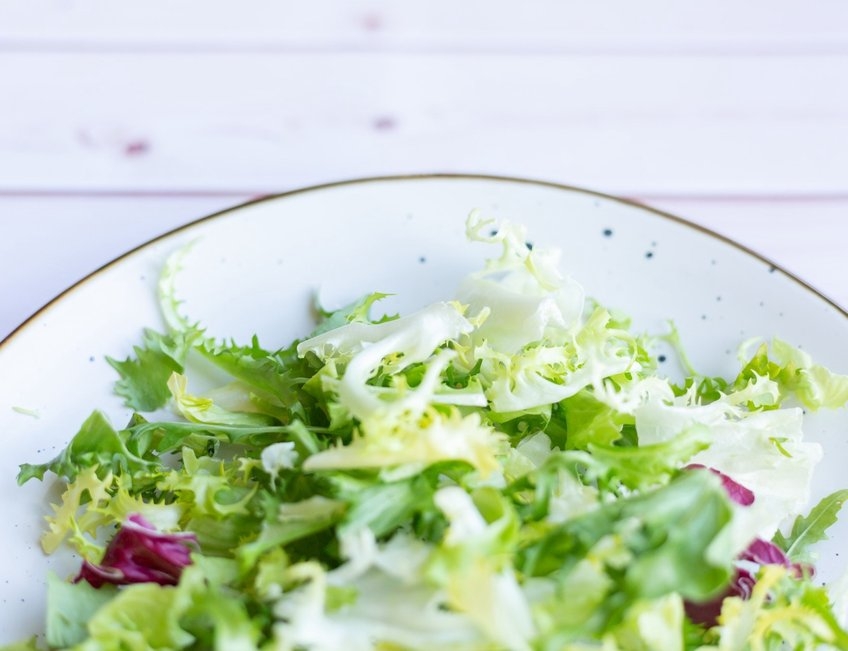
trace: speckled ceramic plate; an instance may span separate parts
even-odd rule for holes
[[[359,181],[307,189],[245,205],[198,222],[147,244],[99,271],[46,307],[0,346],[0,483],[4,529],[0,564],[0,644],[31,634],[42,628],[46,573],[51,569],[65,576],[74,571],[75,559],[62,555],[45,559],[37,543],[54,486],[32,482],[19,489],[15,484],[18,463],[49,459],[61,449],[94,407],[101,408],[118,424],[130,415],[110,391],[114,375],[103,356],[126,357],[144,327],[161,325],[155,297],[156,280],[164,259],[173,251],[194,241],[178,283],[187,313],[207,324],[213,334],[245,339],[256,332],[267,347],[285,343],[309,330],[312,295],[319,290],[325,305],[338,304],[375,290],[397,294],[385,309],[405,312],[451,294],[462,275],[480,266],[485,247],[466,243],[463,224],[470,209],[526,223],[532,241],[562,248],[563,269],[583,284],[592,297],[632,315],[636,328],[662,333],[669,318],[675,320],[695,366],[705,374],[733,374],[738,343],[753,336],[778,336],[799,345],[838,372],[848,372],[848,320],[846,314],[794,278],[738,246],[665,214],[582,190],[517,180],[476,177],[416,177]],[[847,484],[842,466],[848,446],[848,412],[811,415],[807,424],[808,437],[823,442],[827,453],[816,479],[817,496]],[[837,549],[848,541],[848,525],[840,525],[832,540],[821,547],[821,575],[826,581],[841,572]]]

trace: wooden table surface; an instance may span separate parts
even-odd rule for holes
[[[805,280],[845,308],[848,303],[848,6],[843,0],[802,3],[783,0],[719,1],[695,5],[667,0],[609,0],[603,3],[484,0],[409,2],[358,0],[309,2],[194,0],[126,4],[100,0],[0,0],[0,340],[53,296],[109,260],[160,233],[255,196],[325,182],[376,175],[440,172],[482,173],[543,179],[638,199],[733,238]]]

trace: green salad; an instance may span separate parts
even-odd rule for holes
[[[813,547],[834,521],[848,491],[836,492],[809,508],[811,474],[823,451],[801,437],[804,410],[843,407],[848,401],[848,377],[833,373],[781,340],[743,345],[737,376],[670,379],[659,371],[654,338],[633,332],[625,318],[586,298],[582,286],[560,272],[557,251],[528,245],[524,228],[471,215],[467,223],[469,246],[489,246],[492,253],[484,268],[464,279],[453,296],[408,315],[372,316],[384,294],[372,293],[338,311],[322,311],[315,330],[282,350],[212,338],[182,310],[175,289],[179,257],[168,263],[159,286],[167,332],[146,331],[131,358],[109,361],[119,374],[115,389],[136,414],[120,427],[95,410],[55,460],[20,466],[20,483],[52,473],[65,484],[41,541],[46,553],[68,545],[82,558],[76,576],[49,577],[44,635],[3,648],[143,651],[148,649],[318,651],[627,651],[848,649],[848,638],[827,591],[816,580]],[[220,388],[198,391],[195,370],[211,363],[230,378]]]

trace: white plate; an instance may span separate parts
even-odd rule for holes
[[[530,241],[563,249],[562,267],[586,287],[590,295],[633,316],[637,329],[664,332],[667,319],[675,320],[696,368],[707,374],[734,374],[737,344],[751,336],[779,336],[803,348],[836,371],[848,373],[848,321],[844,312],[792,277],[738,246],[675,218],[639,206],[581,190],[519,180],[465,176],[376,179],[313,188],[245,205],[206,219],[151,242],[97,272],[42,310],[0,346],[0,501],[4,529],[0,567],[0,644],[29,635],[42,628],[45,574],[51,567],[64,576],[74,571],[74,558],[43,558],[38,545],[51,482],[15,486],[18,463],[52,459],[94,407],[102,409],[120,426],[131,415],[111,392],[114,373],[103,356],[126,357],[144,327],[162,327],[154,294],[157,275],[167,255],[194,240],[178,288],[186,300],[185,312],[207,324],[213,334],[244,340],[256,332],[267,347],[285,344],[309,331],[311,295],[320,288],[324,304],[337,305],[374,290],[395,293],[385,309],[404,312],[451,294],[461,276],[480,265],[487,248],[465,242],[464,219],[475,208],[492,217],[505,217],[528,224]],[[816,496],[846,485],[842,465],[848,443],[848,412],[811,415],[806,426],[809,438],[823,442],[827,453],[816,479]],[[848,541],[848,525],[841,525],[831,542],[821,546],[821,576],[827,580],[841,572],[838,547]],[[36,412],[36,418],[15,408]]]

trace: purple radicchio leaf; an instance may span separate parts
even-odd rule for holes
[[[755,539],[743,553],[738,557],[742,561],[746,561],[762,565],[768,564],[781,565],[791,570],[795,578],[812,577],[815,573],[815,569],[810,563],[793,563],[786,555],[783,550],[772,542],[760,539]]]
[[[713,468],[708,468],[700,464],[689,464],[685,469],[706,469],[719,477],[725,490],[732,501],[743,506],[750,506],[755,500],[755,495],[751,490],[740,484],[722,472]]]
[[[160,532],[140,515],[132,513],[125,521],[108,545],[101,563],[96,565],[85,560],[75,582],[85,580],[93,586],[98,588],[105,584],[123,585],[135,583],[152,582],[162,585],[176,585],[184,567],[191,564],[190,551],[196,542],[196,535],[189,533],[168,533]]]
[[[699,603],[685,602],[685,611],[691,621],[709,627],[715,625],[721,610],[724,599],[733,596],[748,600],[756,582],[755,575],[760,567],[764,565],[780,565],[790,569],[796,578],[813,575],[814,570],[813,566],[792,563],[781,549],[772,542],[757,538],[738,557],[739,564],[735,569],[734,575],[728,587],[719,595],[709,601]]]
[[[754,574],[745,567],[737,565],[730,583],[723,592],[707,602],[685,602],[685,612],[691,621],[709,627],[715,625],[720,614],[724,599],[731,597],[749,598],[756,582]],[[739,556],[739,561],[748,561],[742,564],[750,567],[752,563],[761,565],[773,563],[784,564],[788,561],[781,551],[770,543],[757,539]],[[685,469],[706,469],[720,478],[724,489],[731,500],[742,506],[750,506],[756,499],[752,491],[718,470],[698,464],[689,464]],[[775,547],[774,551],[768,547]]]
[[[684,601],[685,614],[695,623],[710,627],[715,625],[720,614],[724,599],[734,596],[746,599],[750,597],[756,580],[748,570],[737,567],[729,585],[721,594],[706,602],[697,602]]]

